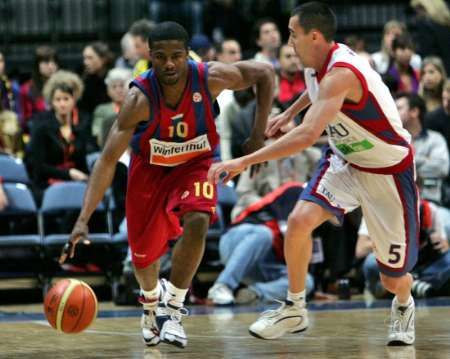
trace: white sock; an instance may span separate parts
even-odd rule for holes
[[[170,282],[169,281],[167,287],[166,298],[167,302],[178,307],[183,307],[183,305],[188,289],[181,289],[176,287]]]
[[[144,295],[145,301],[146,302],[142,303],[144,305],[144,309],[152,309],[157,306],[159,299],[160,291],[160,287],[159,282],[158,280],[156,287],[151,290],[147,291],[146,291],[141,288],[141,293],[143,297]]]
[[[408,307],[411,303],[413,299],[411,295],[410,295],[407,301],[405,302],[407,303],[401,303],[398,299],[396,296],[397,302],[397,306],[400,307]]]
[[[302,291],[297,293],[293,293],[288,290],[287,299],[288,300],[296,304],[301,304],[305,303],[305,290]]]

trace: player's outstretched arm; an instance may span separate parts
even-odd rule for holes
[[[97,206],[103,198],[106,191],[111,184],[114,174],[117,162],[127,148],[137,124],[142,121],[148,119],[148,113],[149,109],[148,102],[144,95],[137,88],[132,88],[129,92],[125,100],[117,119],[113,125],[108,136],[105,146],[90,175],[81,211],[72,231],[69,241],[63,249],[60,259],[60,263],[64,262],[68,256],[73,257],[76,244],[80,241],[88,243],[88,229],[87,224],[92,214],[95,210]]]
[[[267,161],[289,156],[313,145],[325,129],[328,123],[333,120],[342,107],[344,101],[349,94],[353,96],[360,88],[360,83],[356,76],[350,70],[343,68],[338,68],[333,70],[323,78],[320,84],[319,97],[317,101],[313,103],[308,110],[302,123],[291,131],[271,144],[255,152],[240,158],[212,165],[208,174],[208,180],[212,183],[218,183],[226,172],[225,182],[241,172],[248,166]]]
[[[267,120],[271,111],[274,91],[274,74],[273,67],[269,64],[253,61],[242,61],[232,64],[226,64],[215,62],[210,62],[209,65],[208,83],[211,94],[216,98],[223,89],[239,90],[254,86],[256,87],[256,98],[257,104],[254,125],[246,151],[251,152],[260,148],[264,145],[265,131],[267,124]]]

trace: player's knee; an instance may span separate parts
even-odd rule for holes
[[[295,231],[300,230],[304,232],[308,231],[312,232],[315,229],[316,221],[313,214],[301,208],[293,211],[288,218],[288,225],[290,229]]]
[[[183,219],[183,227],[185,232],[194,233],[198,233],[203,240],[204,235],[207,231],[209,226],[210,216],[209,214],[200,212],[190,212],[185,215]]]

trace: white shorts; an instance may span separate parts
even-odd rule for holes
[[[419,233],[419,201],[415,178],[414,165],[402,172],[394,174],[378,174],[365,172],[355,168],[335,155],[329,148],[324,154],[313,177],[299,199],[318,204],[333,214],[342,223],[343,215],[359,207],[362,208],[363,216],[366,221],[369,234],[374,244],[374,251],[379,265],[380,271],[387,275],[398,277],[410,271],[417,261]]]

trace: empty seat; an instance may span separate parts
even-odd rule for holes
[[[8,155],[0,155],[0,178],[1,176],[4,182],[18,183],[29,184],[30,180],[26,169],[24,164],[22,160]]]

